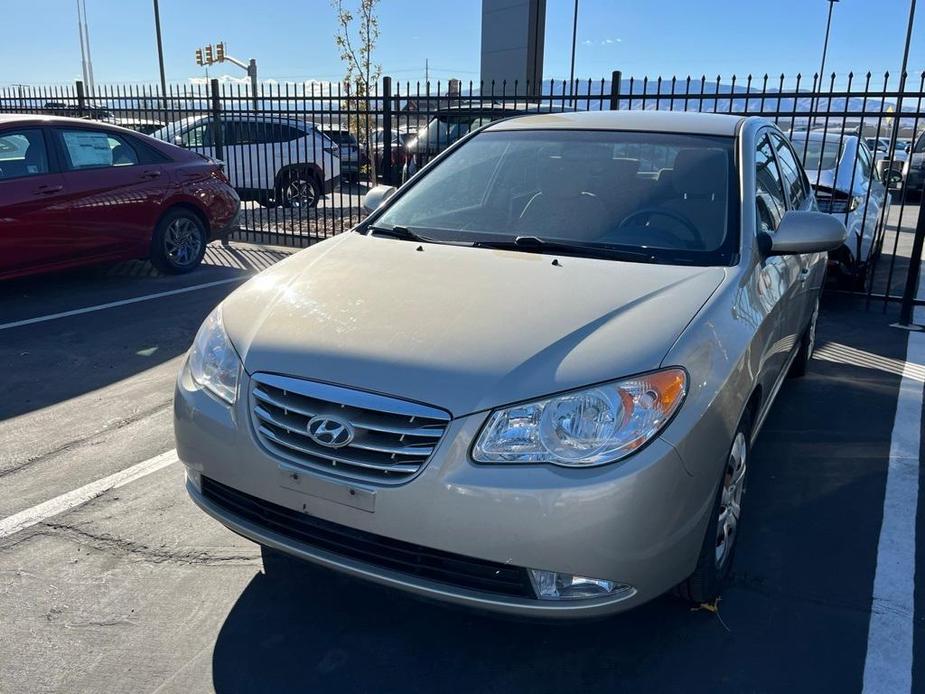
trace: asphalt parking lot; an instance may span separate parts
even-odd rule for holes
[[[918,570],[913,605],[898,595],[873,600],[883,567],[881,529],[901,378],[922,389],[925,363],[905,363],[908,333],[888,327],[895,315],[852,297],[830,295],[823,306],[816,356],[805,379],[786,382],[755,446],[733,583],[713,613],[664,597],[627,614],[601,621],[558,624],[515,621],[437,605],[310,567],[287,582],[271,582],[262,574],[258,548],[208,518],[185,497],[181,465],[170,461],[172,387],[185,352],[204,316],[239,283],[284,254],[243,247],[211,249],[206,266],[183,278],[158,277],[140,263],[12,282],[0,287],[0,363],[4,373],[0,410],[0,522],[146,461],[157,460],[150,471],[16,532],[0,535],[0,692],[185,692],[214,691],[415,692],[572,692],[894,692],[892,675],[911,671],[911,692],[925,690],[925,551],[898,557]],[[908,655],[892,640],[891,625],[911,625],[916,648]],[[880,652],[882,670],[864,671],[870,645]],[[907,520],[918,538],[925,538],[925,513]],[[912,540],[904,535],[896,539],[901,551]],[[875,617],[887,631],[873,630]]]

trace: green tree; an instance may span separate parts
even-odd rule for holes
[[[348,124],[349,129],[357,135],[360,142],[365,145],[370,156],[371,178],[375,186],[376,176],[372,132],[377,126],[375,116],[369,114],[372,85],[379,81],[382,67],[374,61],[373,54],[379,35],[379,23],[376,13],[379,0],[359,0],[359,6],[355,11],[345,8],[343,0],[330,0],[337,15],[338,29],[334,39],[346,68],[344,83],[348,97],[342,105],[352,112]]]

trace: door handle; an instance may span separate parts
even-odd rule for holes
[[[34,191],[33,195],[49,195],[63,190],[63,185],[41,185]]]
[[[161,175],[161,171],[157,170],[150,171],[142,172],[141,177],[143,179],[153,179],[158,177]]]

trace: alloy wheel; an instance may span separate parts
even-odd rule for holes
[[[716,566],[721,569],[728,561],[737,535],[739,519],[741,512],[741,503],[744,491],[744,480],[747,468],[747,443],[745,433],[740,431],[736,435],[729,456],[723,480],[717,528],[717,533],[715,547],[715,556]]]
[[[302,178],[296,178],[289,181],[284,190],[284,200],[287,205],[293,208],[312,207],[315,201],[315,192],[314,188],[309,180]]]
[[[171,263],[180,268],[186,267],[196,262],[202,249],[202,241],[199,227],[191,219],[184,217],[178,217],[169,224],[164,235],[165,253]]]

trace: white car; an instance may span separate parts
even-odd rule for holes
[[[214,122],[210,116],[195,116],[176,121],[155,132],[152,136],[224,161],[228,178],[243,200],[252,200],[266,206],[280,205],[293,208],[314,207],[323,195],[328,194],[336,187],[340,174],[339,150],[336,144],[311,123],[291,118],[280,118],[250,114],[230,114],[222,117],[222,155],[218,157]]]
[[[878,253],[882,244],[882,227],[887,217],[883,207],[889,208],[891,198],[881,178],[872,154],[865,143],[856,136],[830,132],[793,132],[790,138],[798,155],[802,156],[805,170],[814,189],[819,210],[839,218],[847,227],[848,235],[845,245],[830,254],[830,263],[836,270],[841,281],[852,288],[864,289],[870,261]]]

